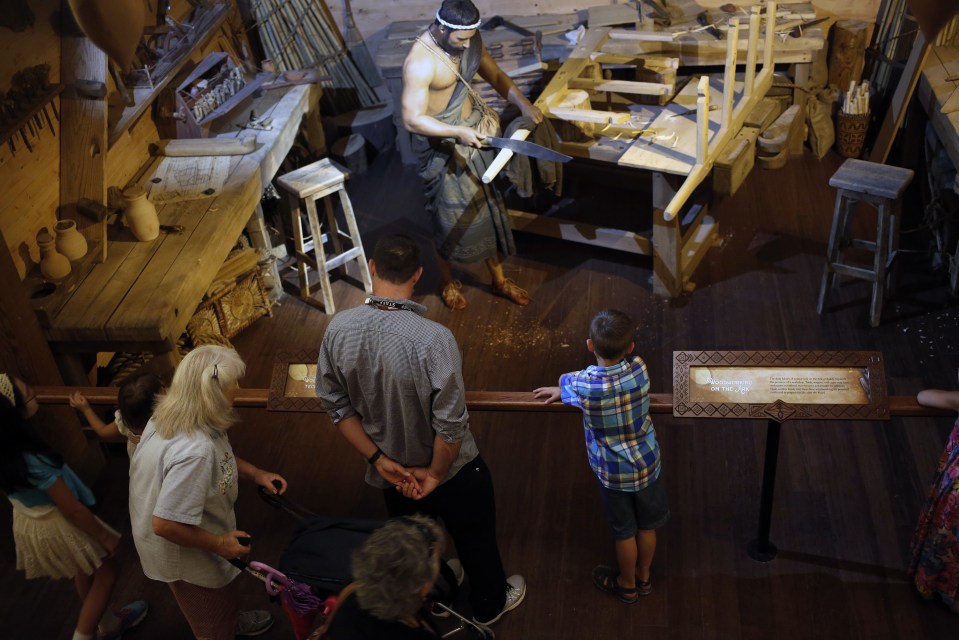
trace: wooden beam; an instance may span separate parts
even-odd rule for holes
[[[576,407],[559,403],[546,404],[534,398],[531,391],[468,391],[466,393],[466,406],[471,411],[562,412],[579,415],[582,411]],[[87,398],[91,405],[115,406],[117,402],[117,387],[90,387],[32,386],[41,405],[68,405],[70,392],[79,391]],[[897,417],[949,417],[954,415],[953,411],[919,405],[914,396],[889,396],[890,415]],[[236,393],[234,403],[237,407],[266,409],[270,389],[239,388]],[[650,393],[650,413],[673,415],[673,395],[669,393]]]
[[[508,209],[514,231],[523,231],[544,236],[643,255],[653,255],[652,247],[648,237],[629,231],[600,227],[586,223],[576,222],[539,215],[517,210]]]
[[[909,104],[929,52],[929,45],[922,32],[918,32],[912,50],[904,68],[898,84],[890,102],[878,134],[869,155],[869,161],[882,164],[886,161],[897,133],[901,127]]]

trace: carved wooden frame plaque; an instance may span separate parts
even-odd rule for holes
[[[323,409],[316,395],[316,370],[318,350],[300,350],[298,351],[285,351],[277,353],[272,374],[267,405],[269,411],[323,412]]]
[[[673,356],[673,415],[678,417],[766,419],[781,422],[791,420],[890,420],[882,353],[870,351],[674,351]]]

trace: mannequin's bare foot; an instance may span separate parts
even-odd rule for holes
[[[466,308],[467,302],[462,293],[462,284],[456,279],[445,284],[442,288],[441,297],[445,305],[452,310],[462,310]]]
[[[531,297],[527,291],[518,285],[516,282],[509,278],[505,278],[502,282],[493,284],[493,288],[495,292],[509,299],[520,306],[525,306],[531,301]]]

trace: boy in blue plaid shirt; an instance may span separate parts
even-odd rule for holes
[[[593,569],[592,578],[598,588],[630,604],[651,593],[650,568],[656,545],[656,529],[667,521],[669,512],[663,484],[660,480],[661,461],[659,447],[649,412],[649,382],[645,364],[639,356],[627,359],[634,349],[635,326],[625,313],[615,310],[602,310],[591,321],[587,347],[596,357],[597,365],[560,376],[558,387],[543,387],[534,390],[534,396],[548,403],[558,401],[580,408],[583,412],[584,431],[589,462],[599,481],[604,511],[614,538],[618,568],[599,565]]]

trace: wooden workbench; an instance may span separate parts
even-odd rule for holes
[[[229,176],[223,188],[215,196],[160,205],[157,209],[161,225],[183,225],[182,233],[162,233],[151,242],[137,242],[129,230],[110,227],[107,261],[93,266],[56,305],[39,310],[47,339],[55,352],[68,362],[74,354],[124,350],[159,353],[171,353],[211,282],[259,203],[263,189],[269,184],[292,145],[304,114],[315,101],[315,85],[298,85],[282,91],[275,97],[267,93],[263,99],[274,101],[275,105],[257,112],[274,118],[272,131],[256,130],[256,150],[246,155],[231,156]],[[224,137],[238,135],[225,132]]]
[[[746,116],[770,88],[773,62],[809,63],[825,42],[818,28],[797,39],[764,32],[760,39],[758,21],[751,31],[746,20],[743,28],[725,32],[724,40],[711,39],[705,32],[685,33],[668,42],[632,40],[643,33],[599,28],[589,29],[535,103],[548,117],[577,122],[593,122],[594,133],[585,141],[562,140],[560,150],[570,155],[642,170],[651,174],[653,223],[651,233],[604,228],[510,210],[514,228],[559,238],[653,257],[653,291],[672,298],[693,287],[691,276],[709,248],[719,240],[718,223],[708,212],[708,192],[700,186],[726,143],[739,131]],[[639,60],[652,52],[698,63],[726,62],[724,75],[709,78],[706,98],[702,98],[694,78],[665,106],[644,104],[641,109],[652,116],[647,124],[634,123],[629,111],[602,111],[590,106],[570,109],[563,100],[569,90],[594,86],[598,98],[604,86],[598,66],[605,63],[628,64],[631,57]],[[696,111],[699,100],[708,100],[700,136]],[[750,88],[735,78],[735,68],[744,62]],[[639,87],[640,83],[624,82],[637,92],[658,90],[655,86]],[[714,59],[721,46],[725,56]],[[762,59],[762,73],[754,64]],[[733,96],[726,91],[727,85],[734,87]],[[650,134],[636,134],[642,129]]]

